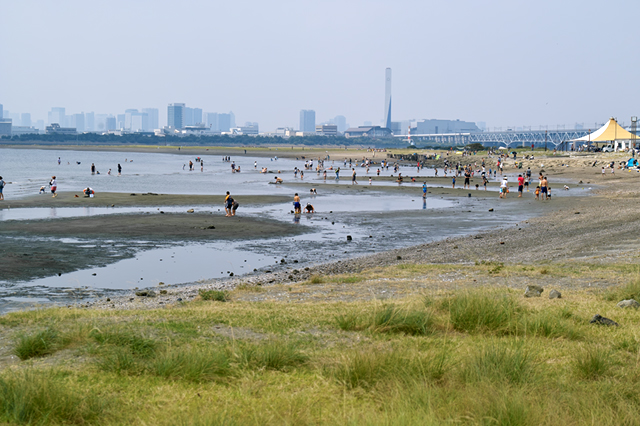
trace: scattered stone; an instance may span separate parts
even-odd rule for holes
[[[525,290],[525,292],[524,296],[527,297],[540,297],[541,295],[544,290],[541,286],[533,285],[528,285]]]
[[[235,273],[231,272],[229,274],[230,277],[234,276],[234,274]]]
[[[112,204],[111,207],[115,207],[115,204]]]
[[[495,210],[492,208],[491,208],[487,211],[492,212]]]
[[[62,274],[63,273],[58,273],[58,276],[61,276]]]
[[[182,298],[177,298],[178,303],[179,302],[182,302]]]
[[[620,325],[616,322],[610,319],[600,316],[602,315],[596,314],[590,321],[591,324],[605,325],[608,326],[618,326]]]
[[[560,292],[554,289],[549,292],[549,299],[552,299],[561,298],[562,296]]]
[[[163,289],[162,291],[161,289],[159,293],[162,295],[166,295],[168,292],[168,291]]]
[[[573,214],[580,214],[580,212],[576,212]]]
[[[629,299],[627,300],[623,300],[618,303],[617,306],[621,308],[626,308],[630,307],[632,308],[636,308],[636,309],[640,307],[640,303],[633,299]]]
[[[106,301],[109,302],[112,300],[109,298],[107,298]]]
[[[506,243],[503,241],[501,241],[500,244],[503,245]]]
[[[158,285],[161,286],[166,284],[163,282],[159,282]]]
[[[194,213],[194,209],[190,209],[186,211],[188,212],[186,213]]]
[[[96,276],[98,274],[96,273],[92,273],[92,276]]]
[[[164,211],[160,211],[161,214],[165,214],[165,212]]]
[[[141,290],[135,292],[135,295],[141,297],[155,297],[156,295],[154,291],[150,290]]]
[[[402,260],[402,257],[398,255],[397,258],[397,260]]]

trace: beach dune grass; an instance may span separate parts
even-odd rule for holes
[[[523,309],[519,303],[512,297],[508,294],[503,294],[496,292],[464,291],[444,300],[441,306],[444,310],[448,311],[451,324],[455,330],[467,332],[472,332],[485,330],[498,331],[507,331],[512,323]]]
[[[59,343],[60,333],[51,328],[46,328],[46,329],[32,333],[21,333],[17,335],[14,350],[15,355],[19,357],[22,361],[30,358],[41,357],[54,353]]]
[[[223,350],[207,348],[200,348],[182,347],[180,348],[174,348],[158,353],[148,364],[148,369],[151,374],[168,379],[175,380],[184,380],[198,383],[211,381],[228,376],[231,372],[229,355]]]
[[[335,318],[336,323],[339,328],[346,331],[354,331],[367,330],[379,333],[401,333],[409,335],[426,335],[434,332],[435,328],[433,313],[427,309],[402,308],[392,304],[387,304],[377,308],[372,312],[367,312],[360,314],[349,312],[338,315]]]
[[[93,392],[83,392],[78,388],[71,385],[65,380],[64,375],[52,370],[44,371],[32,369],[27,369],[22,371],[5,373],[0,377],[0,419],[12,424],[71,424],[82,425],[95,423],[104,413],[109,404],[107,398],[99,397]]]
[[[309,358],[300,350],[299,346],[296,342],[288,341],[269,341],[264,343],[254,344],[243,344],[232,350],[234,356],[243,368],[248,369],[261,369],[283,371],[302,365],[307,362]]]
[[[200,289],[198,293],[201,299],[207,301],[211,301],[226,302],[230,300],[230,295],[228,291],[220,290],[204,290]]]

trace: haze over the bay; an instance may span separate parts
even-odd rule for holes
[[[3,2],[0,12],[0,102],[6,109],[31,113],[34,119],[46,119],[50,107],[66,107],[68,112],[120,113],[128,108],[160,108],[160,123],[165,122],[168,103],[181,102],[208,111],[235,112],[237,122],[254,121],[266,130],[284,126],[297,127],[300,109],[315,109],[318,122],[343,114],[353,127],[369,121],[379,125],[383,115],[385,67],[393,68],[393,120],[441,118],[485,122],[490,126],[529,126],[583,123],[588,128],[613,116],[628,124],[631,115],[639,115],[638,52],[640,2],[628,1],[409,1],[405,0],[383,1],[257,1],[73,0],[45,1],[22,0]]]

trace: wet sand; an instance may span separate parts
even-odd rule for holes
[[[295,235],[308,231],[307,227],[290,223],[239,216],[227,217],[220,213],[157,213],[150,214],[116,214],[49,220],[7,221],[0,223],[0,234],[3,238],[2,257],[0,264],[0,276],[4,281],[24,280],[64,273],[91,267],[101,266],[133,256],[136,250],[154,248],[157,244],[195,242],[210,242],[224,240],[248,240]],[[60,241],[60,237],[80,240],[78,244],[65,244]],[[113,239],[120,241],[116,249]],[[86,249],[87,242],[93,246]]]
[[[0,209],[7,208],[54,207],[138,207],[161,206],[185,206],[212,205],[223,206],[225,195],[219,195],[214,196],[208,195],[174,194],[137,193],[97,193],[94,198],[86,198],[82,192],[59,192],[57,197],[53,198],[50,194],[35,195],[19,199],[0,201]],[[287,202],[291,201],[291,197],[272,195],[243,195],[235,197],[241,205],[258,205]]]

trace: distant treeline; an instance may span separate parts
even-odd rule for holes
[[[347,138],[340,136],[312,136],[284,138],[279,137],[236,135],[197,136],[193,135],[183,137],[175,136],[153,136],[138,134],[126,134],[121,136],[112,134],[83,133],[76,135],[54,134],[32,134],[16,135],[11,137],[3,136],[0,140],[3,143],[41,144],[89,144],[106,145],[153,145],[188,146],[194,145],[221,146],[245,146],[278,145],[334,146],[394,147],[404,147],[407,143],[393,138],[380,139],[358,138]]]

